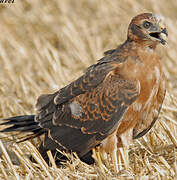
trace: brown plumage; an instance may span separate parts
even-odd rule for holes
[[[128,29],[128,37],[126,41],[115,49],[106,52],[104,57],[95,64],[89,67],[83,75],[75,81],[53,94],[42,95],[38,98],[36,106],[38,114],[30,116],[19,116],[5,119],[4,125],[13,125],[3,130],[2,132],[20,131],[25,132],[32,132],[33,134],[25,137],[23,140],[45,134],[45,138],[39,149],[44,158],[48,149],[55,151],[56,148],[61,150],[78,152],[77,153],[81,158],[97,145],[101,144],[102,150],[110,153],[113,158],[117,170],[116,154],[117,150],[117,136],[118,138],[118,146],[127,146],[132,139],[138,138],[147,133],[154,123],[158,116],[165,94],[165,89],[161,66],[159,57],[155,50],[156,46],[161,43],[165,45],[165,41],[162,37],[162,34],[167,34],[166,28],[160,26],[163,22],[161,17],[150,13],[146,13],[136,16],[131,22]]]
[[[155,15],[149,13],[145,13],[137,16],[132,20],[129,26],[128,31],[128,39],[126,43],[122,46],[117,47],[122,50],[121,56],[127,56],[126,61],[120,65],[119,71],[119,75],[123,77],[127,80],[138,80],[140,84],[140,93],[132,105],[130,105],[126,113],[122,118],[120,125],[114,135],[110,136],[102,142],[102,151],[109,152],[117,148],[109,142],[114,141],[120,147],[127,147],[131,144],[133,139],[139,138],[146,134],[152,127],[157,119],[160,112],[161,108],[165,95],[165,81],[163,76],[160,58],[156,51],[156,46],[160,43],[165,44],[165,40],[163,39],[161,34],[164,33],[167,37],[167,32],[164,26],[163,17]],[[106,52],[106,54],[111,57],[111,55],[115,51]]]

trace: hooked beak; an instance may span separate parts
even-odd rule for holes
[[[159,28],[155,27],[157,28],[154,27],[154,30],[153,28],[150,34],[149,32],[150,37],[154,40],[158,41],[162,44],[165,45],[166,43],[166,38],[168,37],[168,33],[166,28],[163,27],[163,28],[159,26]]]
[[[166,28],[165,28],[163,29],[162,29],[161,33],[164,33],[168,38],[168,33]]]

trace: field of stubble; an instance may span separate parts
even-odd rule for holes
[[[142,1],[136,0],[119,1],[113,0],[79,0],[75,1],[71,0],[45,0],[22,0],[24,1],[17,0],[12,4],[0,4],[0,118],[15,115],[28,114],[35,113],[34,105],[38,96],[43,93],[50,93],[55,91],[67,84],[81,75],[84,69],[102,57],[104,51],[114,48],[125,40],[127,28],[131,18],[139,13],[146,12],[152,12],[161,14],[165,17],[169,35],[167,46],[160,46],[158,50],[162,57],[164,74],[166,78],[167,93],[164,105],[158,121],[149,134],[134,142],[129,151],[130,165],[129,169],[125,170],[123,165],[119,167],[122,169],[118,175],[114,173],[111,161],[108,159],[108,165],[102,170],[97,164],[90,166],[83,163],[78,159],[74,160],[73,164],[68,163],[65,167],[57,168],[51,156],[52,167],[48,167],[32,144],[33,142],[27,142],[20,144],[11,143],[14,137],[0,133],[0,149],[1,153],[0,160],[0,179],[73,179],[104,179],[108,180],[115,179],[175,179],[177,172],[177,95],[177,1],[155,0]],[[32,163],[28,158],[31,153],[38,163]]]

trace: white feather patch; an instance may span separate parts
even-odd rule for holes
[[[74,116],[79,117],[81,115],[82,109],[82,108],[79,103],[75,102],[71,102],[73,103],[69,104],[71,111],[71,112]]]

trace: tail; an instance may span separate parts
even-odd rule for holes
[[[3,125],[8,126],[1,130],[0,131],[1,132],[5,133],[12,132],[20,132],[21,135],[23,135],[19,140],[18,142],[22,142],[35,137],[42,135],[45,131],[45,130],[40,127],[38,122],[35,122],[35,115],[24,115],[22,116],[11,117],[9,118],[3,119],[3,121],[0,125]]]

